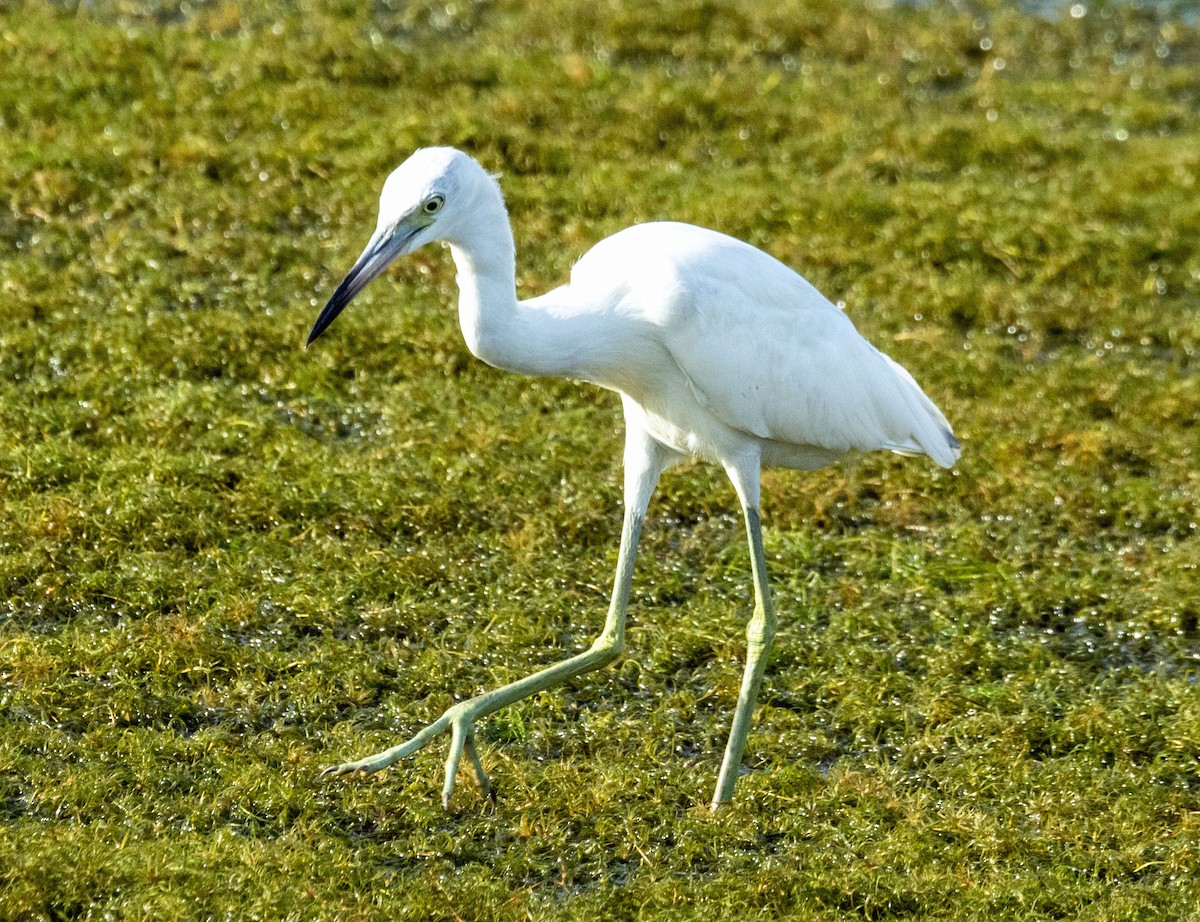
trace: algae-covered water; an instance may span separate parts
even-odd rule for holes
[[[0,919],[636,919],[1188,919],[1200,908],[1200,607],[1200,309],[1200,37],[1187,5],[1069,4],[1036,14],[999,2],[886,7],[822,2],[442,2],[0,3]],[[668,473],[649,512],[625,655],[614,667],[503,710],[480,727],[480,752],[500,791],[494,810],[463,785],[451,815],[440,809],[440,745],[368,780],[318,781],[320,768],[394,743],[463,698],[585,649],[602,625],[620,528],[621,413],[615,396],[575,383],[507,376],[472,359],[461,342],[449,254],[425,249],[374,283],[312,349],[301,349],[311,321],[367,239],[382,178],[416,146],[459,145],[501,176],[517,239],[521,296],[559,284],[587,247],[631,222],[668,218],[712,226],[769,250],[843,305],[863,333],[912,371],[953,422],[965,452],[955,471],[885,454],[814,474],[771,472],[764,482],[765,541],[782,624],[733,810],[706,812],[743,666],[751,581],[735,500],[721,472],[699,466]]]

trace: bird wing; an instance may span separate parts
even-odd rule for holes
[[[946,420],[905,369],[865,341],[846,315],[797,274],[769,255],[736,239],[687,225],[641,225],[657,229],[629,235],[629,252],[653,253],[653,260],[643,259],[642,283],[631,286],[632,293],[650,290],[654,295],[638,300],[653,302],[652,319],[661,343],[685,377],[698,402],[725,425],[758,438],[796,446],[813,446],[835,452],[884,450],[926,454],[945,467],[957,460],[958,445]]]
[[[925,453],[948,467],[956,458],[947,423],[905,370],[860,337],[847,318],[799,311],[786,324],[746,323],[743,318],[725,317],[713,322],[700,311],[692,323],[669,334],[668,349],[702,404],[726,425],[759,438],[797,446],[814,446],[838,453],[883,449],[906,453]]]

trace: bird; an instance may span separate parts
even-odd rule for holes
[[[327,776],[377,772],[411,755],[446,732],[450,734],[441,804],[448,811],[461,767],[487,799],[496,796],[476,746],[476,725],[487,716],[528,696],[614,662],[622,652],[636,555],[650,498],[664,470],[690,458],[722,466],[739,499],[749,547],[754,607],[746,628],[747,660],[710,808],[717,812],[731,803],[778,619],[770,593],[761,524],[761,469],[768,466],[816,471],[854,454],[878,450],[926,456],[941,467],[952,467],[962,451],[948,421],[906,370],[866,340],[845,313],[796,272],[761,249],[714,230],[668,220],[635,224],[600,241],[574,263],[567,283],[535,298],[517,300],[514,238],[499,180],[465,152],[447,146],[417,149],[387,177],[380,195],[376,230],[317,318],[305,344],[310,347],[363,288],[395,260],[437,240],[448,245],[456,268],[460,328],[471,354],[489,365],[508,372],[589,382],[620,394],[624,416],[624,511],[615,578],[604,627],[590,648],[516,681],[456,703],[413,736],[381,752],[325,769]]]

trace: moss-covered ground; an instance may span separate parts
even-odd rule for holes
[[[890,8],[835,2],[497,0],[1,3],[0,11],[0,919],[1198,919],[1200,907],[1200,38],[1187,16],[1084,2],[1040,18],[1001,4]],[[841,302],[867,337],[909,367],[954,423],[966,450],[956,471],[886,454],[816,474],[770,473],[765,486],[766,539],[782,623],[734,810],[706,812],[744,659],[750,570],[733,494],[720,472],[697,466],[667,475],[646,525],[626,656],[613,668],[498,713],[481,728],[482,754],[501,791],[493,813],[464,784],[449,815],[439,806],[441,746],[370,779],[318,781],[319,769],[404,737],[454,701],[585,648],[601,625],[620,531],[620,409],[613,395],[568,382],[507,376],[470,358],[457,331],[452,263],[435,247],[406,260],[369,288],[314,349],[300,348],[315,314],[368,237],[381,179],[415,146],[460,145],[502,176],[516,231],[521,292],[558,284],[585,248],[628,223],[666,217],[712,226],[764,246]]]

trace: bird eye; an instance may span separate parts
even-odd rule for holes
[[[434,214],[441,210],[444,203],[444,197],[440,195],[435,195],[426,200],[423,207],[424,212],[428,214]]]

